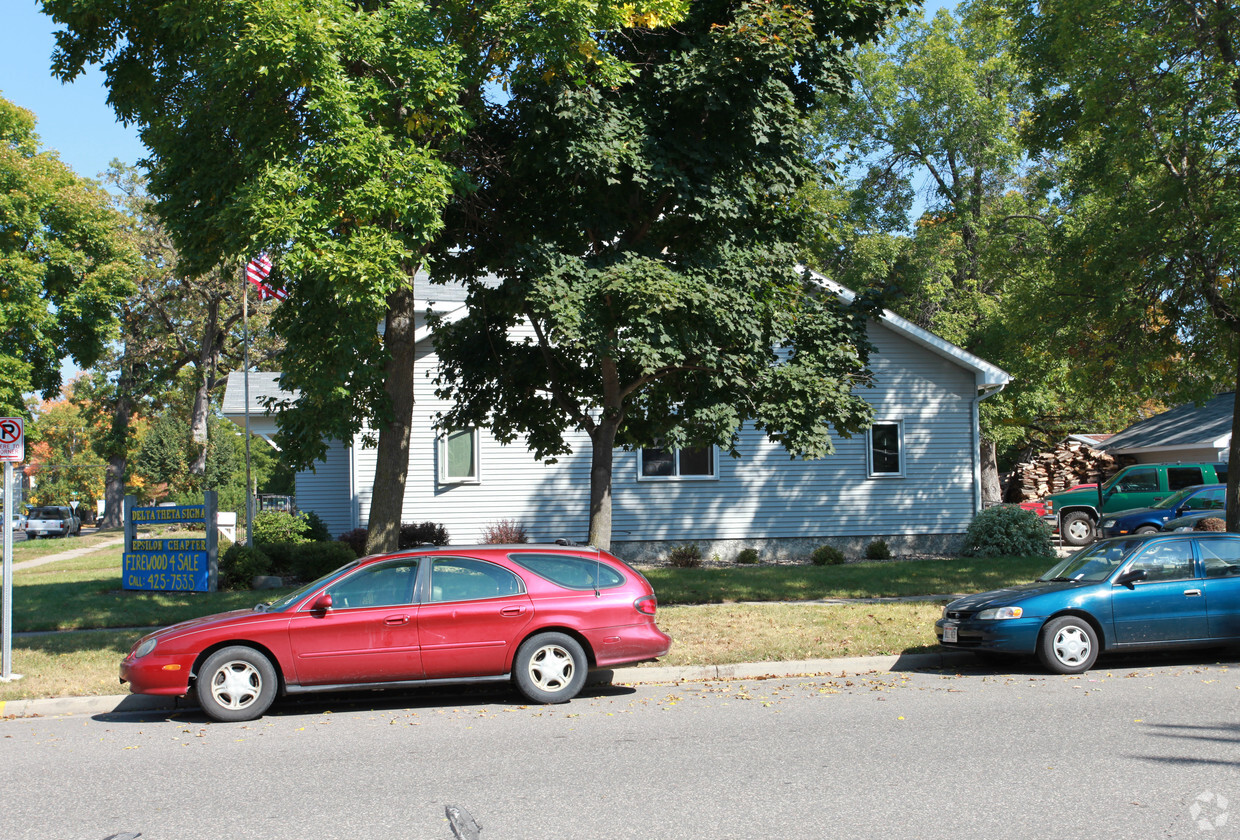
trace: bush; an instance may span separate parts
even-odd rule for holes
[[[299,514],[299,518],[303,519],[306,525],[306,529],[305,536],[314,542],[327,542],[331,540],[330,533],[326,525],[320,517],[313,511],[307,511]]]
[[[839,565],[844,563],[846,558],[841,550],[829,545],[822,545],[814,550],[811,555],[811,560],[813,564],[818,566],[831,565]]]
[[[253,540],[256,545],[276,543],[304,543],[312,541],[307,533],[309,529],[306,520],[285,511],[265,511],[255,515],[252,527]]]
[[[515,544],[528,542],[528,536],[522,524],[515,520],[504,519],[488,525],[484,528],[482,542],[486,544]]]
[[[1035,514],[1016,505],[997,505],[981,511],[973,520],[966,531],[962,552],[963,556],[986,557],[1054,557],[1050,527]]]
[[[368,529],[364,528],[355,528],[339,536],[338,541],[344,543],[349,546],[357,557],[365,556],[366,543],[368,534]]]
[[[266,553],[257,547],[234,544],[219,559],[219,585],[221,589],[232,591],[250,590],[254,576],[271,574],[273,563]]]
[[[426,522],[419,524],[406,523],[401,525],[398,541],[398,550],[412,548],[420,545],[431,544],[438,546],[448,545],[449,535],[445,527],[441,524]],[[349,544],[357,557],[365,556],[368,533],[368,528],[357,528],[341,535],[337,540]]]
[[[306,582],[314,580],[355,559],[357,555],[347,543],[336,541],[296,543],[279,543],[265,544],[262,549],[270,558],[273,574],[294,578]]]
[[[886,542],[880,539],[871,542],[866,546],[865,555],[866,559],[879,561],[892,559],[891,552]]]
[[[759,562],[759,552],[754,548],[745,548],[738,553],[735,561],[739,564],[755,564]]]
[[[398,548],[404,549],[426,544],[441,546],[447,545],[449,541],[448,533],[443,525],[430,522],[426,522],[418,524],[405,523],[401,525]]]
[[[667,559],[670,566],[681,568],[695,568],[701,566],[702,556],[700,548],[694,543],[674,547],[668,554]]]

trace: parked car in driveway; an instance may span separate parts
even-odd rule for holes
[[[35,507],[28,513],[26,531],[28,539],[35,539],[41,537],[65,537],[80,534],[81,522],[69,506],[47,506]]]
[[[1046,668],[1060,674],[1082,673],[1092,668],[1100,652],[1220,644],[1240,642],[1240,534],[1205,532],[1181,532],[1105,539],[1061,561],[1032,583],[967,596],[947,604],[934,632],[945,648],[988,653],[1036,655]]]
[[[1184,531],[1193,531],[1201,520],[1212,518],[1220,519],[1225,521],[1226,515],[1225,511],[1202,511],[1192,512],[1170,520],[1163,525],[1162,530],[1167,532]]]
[[[1029,511],[1040,517],[1045,517],[1047,513],[1047,507],[1046,498],[1032,501],[1020,502],[1018,507]],[[1069,492],[1090,489],[1098,486],[1094,483],[1084,483],[1071,486],[1062,492]]]
[[[1179,491],[1154,505],[1105,515],[1099,524],[1100,535],[1107,537],[1154,533],[1162,529],[1169,520],[1194,512],[1212,512],[1218,516],[1224,510],[1226,484],[1196,485]]]
[[[181,696],[193,692],[206,715],[220,721],[250,720],[261,716],[279,694],[362,688],[398,687],[449,682],[511,681],[528,700],[538,703],[567,702],[582,689],[589,669],[621,666],[657,658],[667,653],[672,640],[655,626],[656,597],[644,576],[611,554],[586,547],[521,545],[429,548],[362,558],[271,603],[184,622],[142,637],[121,663],[120,678],[135,693]]]
[[[1102,517],[1108,514],[1158,504],[1172,494],[1187,487],[1205,484],[1227,483],[1227,463],[1139,464],[1127,466],[1103,483],[1100,489],[1074,491],[1052,494],[1044,500],[1046,511],[1044,519],[1068,545],[1079,546],[1092,542],[1097,536],[1096,527]]]

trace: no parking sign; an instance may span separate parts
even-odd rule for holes
[[[0,462],[24,462],[24,418],[5,417],[0,419]]]

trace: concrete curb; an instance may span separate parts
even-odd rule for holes
[[[778,678],[820,675],[840,675],[882,672],[895,672],[952,668],[977,661],[970,653],[946,652],[891,656],[881,656],[701,666],[632,668],[600,673],[590,683],[611,682],[618,685],[671,684],[720,680]],[[0,719],[17,718],[137,713],[195,707],[194,701],[170,697],[143,695],[113,695],[6,701],[0,701]]]

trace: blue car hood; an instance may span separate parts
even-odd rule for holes
[[[1011,605],[1044,594],[1094,585],[1098,582],[1070,581],[1040,582],[1034,582],[976,594],[968,595],[949,604],[947,609],[967,611],[978,611],[993,605]]]

